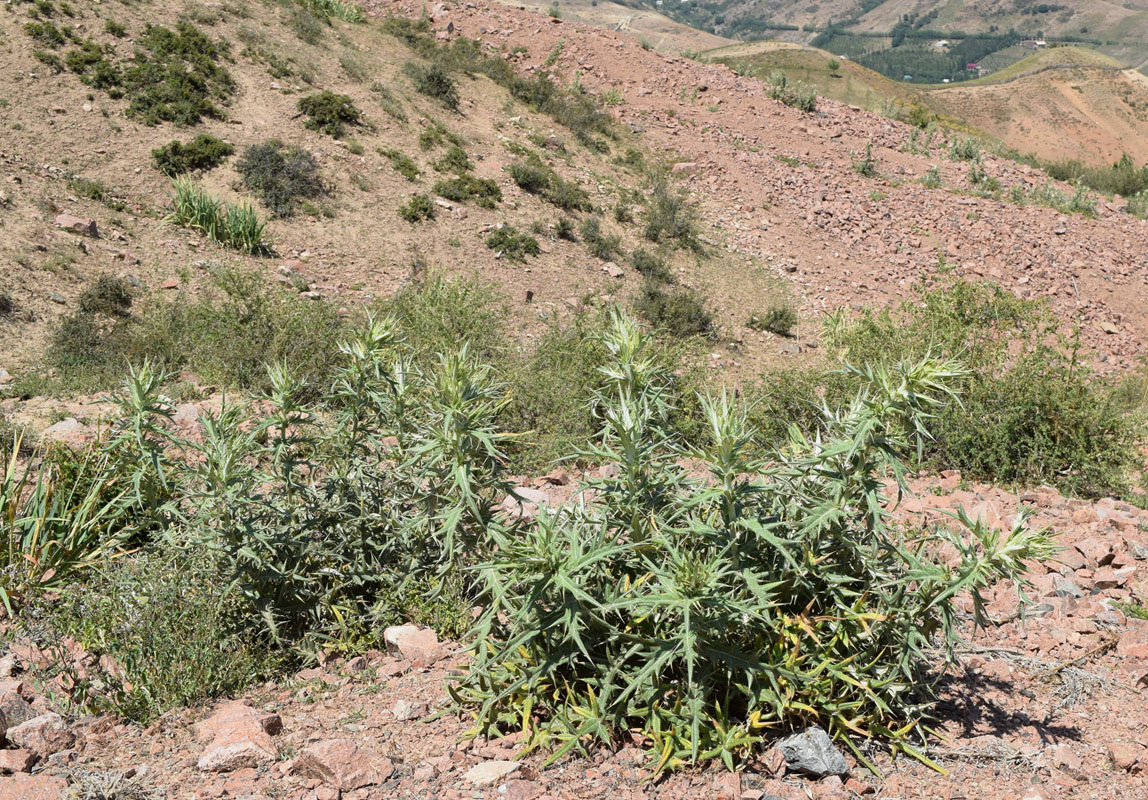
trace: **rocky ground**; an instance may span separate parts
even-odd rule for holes
[[[1148,512],[1110,499],[1090,502],[1066,498],[1047,488],[1015,495],[994,488],[966,485],[952,472],[917,480],[896,513],[907,526],[945,523],[947,511],[960,506],[994,526],[1007,530],[1020,505],[1034,508],[1033,524],[1053,526],[1064,549],[1054,562],[1032,565],[1030,603],[1020,606],[1011,585],[997,585],[987,595],[987,614],[995,624],[958,647],[958,662],[939,676],[944,691],[929,755],[945,773],[874,750],[879,777],[833,749],[817,750],[816,731],[806,733],[795,748],[773,744],[736,775],[710,768],[654,779],[640,742],[543,767],[544,753],[518,759],[515,741],[466,740],[467,719],[452,713],[433,718],[448,702],[445,687],[468,663],[460,647],[410,625],[387,630],[388,651],[329,661],[232,700],[168,713],[146,729],[104,716],[72,719],[56,716],[45,698],[60,687],[45,685],[36,667],[49,657],[30,645],[15,642],[1,661],[0,706],[7,724],[7,747],[0,753],[0,799],[53,798],[99,784],[150,789],[167,798],[408,798],[452,800],[616,797],[631,800],[707,797],[731,800],[872,797],[894,798],[1135,799],[1148,795],[1148,621],[1126,616],[1120,605],[1148,599]],[[560,471],[523,485],[527,512],[567,500],[573,487],[569,476]],[[93,667],[75,647],[76,669]]]

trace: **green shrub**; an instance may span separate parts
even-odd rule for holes
[[[391,163],[392,167],[410,182],[417,182],[421,173],[415,161],[405,154],[395,149],[380,149],[380,154],[386,157]]]
[[[872,142],[867,142],[864,150],[861,154],[851,153],[851,166],[854,172],[865,177],[873,177],[877,175],[877,159],[872,155]]]
[[[713,759],[732,769],[753,756],[766,738],[817,723],[868,764],[856,737],[884,739],[894,749],[917,755],[936,693],[934,644],[954,645],[958,621],[954,596],[964,589],[981,609],[981,592],[1001,578],[1022,581],[1026,558],[1048,558],[1055,550],[1044,533],[1027,528],[1025,515],[1007,537],[960,516],[960,530],[904,531],[895,526],[882,499],[881,475],[901,475],[900,459],[917,445],[926,416],[948,397],[951,364],[927,360],[872,375],[847,409],[838,412],[823,444],[797,440],[759,462],[748,449],[755,436],[742,407],[725,394],[702,400],[708,438],[689,452],[676,447],[663,422],[675,400],[667,373],[633,325],[623,321],[605,341],[609,363],[595,398],[602,429],[591,453],[610,467],[607,478],[588,480],[594,499],[497,539],[499,548],[482,573],[488,598],[475,632],[474,663],[452,694],[459,706],[475,710],[475,733],[493,738],[521,730],[523,749],[552,748],[547,764],[599,744],[614,748],[640,730],[657,773]],[[955,568],[929,556],[940,543],[958,560]]]
[[[980,144],[974,138],[971,137],[963,139],[954,138],[950,146],[950,158],[955,161],[969,161],[971,162],[980,160],[982,157]]]
[[[588,217],[581,223],[580,232],[589,252],[593,257],[606,261],[613,259],[620,251],[621,237],[613,234],[606,234],[602,231],[601,220],[597,217]]]
[[[133,299],[127,284],[124,280],[109,276],[105,276],[97,279],[92,283],[81,293],[78,304],[80,311],[89,314],[101,314],[108,317],[123,317],[129,314]]]
[[[328,193],[319,175],[319,166],[310,152],[300,148],[285,149],[281,142],[275,139],[247,147],[235,166],[242,177],[244,187],[259,198],[277,217],[290,217],[295,211],[300,199],[314,199]]]
[[[499,293],[491,287],[474,280],[448,280],[437,276],[400,291],[395,297],[382,304],[379,310],[393,319],[417,361],[425,366],[431,366],[439,354],[464,345],[477,358],[489,363],[501,363],[506,355],[506,311]]]
[[[456,144],[452,144],[448,149],[432,166],[436,171],[452,173],[461,176],[474,170],[474,165],[464,149]]]
[[[772,306],[763,313],[751,315],[747,323],[750,328],[772,332],[778,335],[787,337],[792,335],[792,331],[799,321],[796,311],[788,305],[779,304]]]
[[[643,233],[646,239],[653,242],[688,249],[698,253],[705,252],[700,237],[697,205],[689,202],[685,191],[673,188],[665,174],[654,177],[648,188]]]
[[[538,241],[533,237],[517,230],[512,226],[504,224],[497,228],[487,237],[486,242],[487,247],[500,253],[506,258],[512,261],[522,261],[527,256],[536,256],[541,253]]]
[[[52,21],[26,22],[23,28],[26,34],[39,43],[53,48],[61,46],[69,40],[68,32],[58,28]]]
[[[127,30],[124,25],[110,18],[106,19],[105,18],[104,29],[106,33],[117,38],[124,38],[127,34]]]
[[[663,257],[639,247],[631,253],[631,263],[637,271],[648,279],[665,283],[674,283],[674,277]]]
[[[404,66],[404,71],[411,78],[416,91],[439,101],[447,108],[452,111],[457,111],[459,104],[459,98],[457,85],[444,68],[436,63],[422,65],[415,62],[407,62]]]
[[[558,239],[574,242],[576,241],[575,226],[572,220],[567,217],[560,217],[555,225],[555,234]]]
[[[511,177],[520,188],[529,193],[542,195],[550,189],[554,176],[554,172],[539,162],[525,161],[511,163],[509,170]]]
[[[38,615],[55,635],[74,637],[93,658],[111,657],[123,674],[98,671],[90,676],[74,674],[74,666],[63,653],[56,667],[74,682],[70,698],[85,712],[113,712],[136,722],[147,723],[167,710],[222,696],[237,694],[264,676],[271,665],[267,651],[236,627],[239,598],[231,593],[225,576],[214,575],[209,562],[203,556],[189,560],[186,553],[151,550],[144,554],[118,560],[91,576],[78,591],[65,591]]]
[[[925,187],[931,189],[941,188],[943,182],[937,165],[933,165],[925,173],[920,180]]]
[[[954,383],[963,400],[938,412],[922,454],[928,467],[960,469],[968,478],[1006,484],[1047,483],[1075,493],[1096,494],[1120,493],[1138,462],[1133,444],[1139,428],[1133,416],[1124,413],[1113,391],[1096,380],[1075,342],[1057,338],[1058,322],[1043,302],[1020,300],[995,285],[958,282],[923,292],[896,312],[865,312],[855,320],[826,328],[825,341],[837,359],[856,364],[885,365],[930,354],[960,357],[970,371]],[[831,406],[857,387],[837,381],[822,385]],[[771,372],[763,383],[772,384],[777,378]]]
[[[219,62],[228,56],[229,49],[225,41],[214,42],[190,23],[178,22],[174,31],[162,26],[148,25],[135,41],[134,57],[122,65],[111,62],[106,51],[90,39],[67,55],[66,64],[87,85],[107,91],[112,98],[126,97],[130,100],[126,115],[148,125],[170,122],[181,125],[194,125],[204,117],[224,118],[220,105],[227,105],[237,86],[229,73]]]
[[[124,365],[150,358],[167,370],[189,370],[204,380],[231,388],[259,390],[266,386],[265,363],[283,361],[304,378],[325,379],[337,354],[335,345],[343,326],[330,303],[302,298],[293,290],[266,289],[259,274],[225,270],[215,273],[209,289],[195,298],[181,297],[176,303],[153,298],[129,316],[124,298],[113,296],[65,318],[52,336],[43,361],[57,373],[59,388],[69,392],[112,389],[123,374]],[[85,290],[84,297],[95,293],[99,283]]]
[[[463,202],[472,201],[481,207],[492,209],[502,200],[502,193],[498,185],[493,179],[479,178],[469,174],[465,174],[436,182],[433,188],[435,193],[448,200],[456,202]]]
[[[1129,214],[1139,219],[1148,219],[1148,191],[1142,191],[1128,198],[1126,210]]]
[[[433,220],[436,216],[436,209],[434,203],[427,194],[413,195],[410,200],[399,208],[398,213],[402,219],[413,224],[428,219]]]
[[[767,93],[770,98],[802,111],[811,112],[816,110],[817,100],[816,87],[805,85],[799,82],[791,85],[785,72],[775,71],[769,76]]]
[[[653,326],[674,338],[682,339],[712,334],[714,327],[713,319],[699,293],[689,288],[667,290],[654,281],[646,280],[635,304],[635,310]]]
[[[272,250],[265,240],[265,223],[260,221],[253,207],[247,201],[236,204],[225,203],[210,195],[203,187],[187,176],[182,176],[174,181],[173,210],[166,220],[199,232],[221,245],[252,255],[268,255]]]
[[[68,180],[69,189],[78,196],[100,202],[117,211],[121,211],[127,208],[126,203],[114,194],[112,190],[101,181],[80,176],[75,176]]]
[[[12,295],[0,287],[0,317],[6,317],[11,315],[16,311],[17,307]]]
[[[343,21],[355,23],[364,21],[365,17],[361,8],[357,4],[340,0],[298,0],[302,5],[314,14],[324,17],[333,16]]]
[[[304,124],[309,129],[325,133],[335,138],[341,138],[346,132],[348,126],[360,126],[365,123],[362,114],[354,105],[352,98],[346,95],[332,93],[328,89],[300,99],[297,105],[298,109],[309,118]]]
[[[186,144],[174,140],[163,146],[152,151],[152,157],[157,169],[171,177],[175,177],[193,171],[207,171],[213,169],[234,153],[234,146],[217,138],[204,134],[200,134]]]

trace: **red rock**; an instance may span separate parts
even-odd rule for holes
[[[1114,767],[1119,770],[1126,771],[1130,770],[1137,761],[1140,755],[1140,748],[1124,742],[1115,742],[1108,745],[1108,755]]]
[[[501,800],[537,800],[545,791],[544,787],[540,784],[534,781],[516,779],[512,779],[505,784],[505,791],[500,793]]]
[[[33,718],[8,729],[6,734],[8,741],[20,748],[31,750],[41,758],[45,758],[53,754],[69,748],[75,743],[75,736],[58,714],[49,712]]]
[[[33,765],[37,762],[38,758],[34,752],[24,749],[8,749],[0,751],[0,774],[15,773],[25,773],[30,772]]]
[[[75,233],[88,236],[94,238],[98,238],[98,228],[95,220],[82,218],[68,213],[61,213],[54,219],[57,226]]]
[[[442,656],[442,648],[434,631],[428,628],[420,628],[413,625],[389,626],[384,632],[384,639],[393,654],[425,666],[430,666]]]
[[[277,735],[282,729],[282,721],[278,714],[260,711],[241,701],[231,701],[221,706],[208,718],[193,725],[193,734],[197,742],[208,744],[223,732],[233,732],[236,727],[251,724],[257,727],[269,735]]]
[[[713,784],[714,796],[718,800],[740,800],[742,788],[741,787],[741,777],[739,773],[733,772],[723,772],[716,777]]]
[[[376,756],[348,740],[327,740],[307,747],[295,761],[292,770],[295,774],[318,779],[331,786],[344,792],[380,783],[390,777],[394,768],[389,759]]]
[[[245,768],[253,768],[268,765],[275,762],[278,757],[278,753],[268,736],[265,742],[258,738],[242,737],[231,741],[220,738],[207,747],[197,762],[197,769],[206,772],[230,772]]]
[[[65,795],[68,785],[63,778],[45,775],[29,775],[17,774],[0,781],[0,800],[61,800]]]

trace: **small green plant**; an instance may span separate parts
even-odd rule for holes
[[[487,247],[500,253],[506,258],[512,261],[522,261],[527,256],[538,256],[541,251],[538,241],[533,237],[517,230],[512,226],[505,224],[495,229],[487,238],[486,243]]]
[[[990,194],[997,192],[1000,188],[999,180],[988,174],[982,159],[979,158],[971,162],[968,178],[971,185],[975,188]]]
[[[1127,213],[1139,219],[1148,219],[1148,191],[1142,191],[1128,198],[1126,208]]]
[[[550,5],[547,10],[548,16],[558,19],[562,18],[562,13],[557,3],[555,2]]]
[[[851,165],[854,172],[865,177],[873,177],[877,175],[877,161],[872,152],[872,143],[867,141],[864,151],[859,155],[855,153],[851,153]]]
[[[379,149],[380,154],[387,158],[390,162],[393,168],[397,171],[407,180],[411,182],[417,182],[421,173],[415,161],[405,154],[395,149]]]
[[[236,168],[242,178],[245,188],[256,196],[278,217],[288,217],[293,215],[299,202],[303,200],[312,200],[328,193],[320,177],[317,163],[309,151],[298,148],[287,150],[279,140],[269,140],[263,143],[249,146],[236,163]]]
[[[252,255],[265,255],[271,252],[270,246],[265,240],[265,224],[259,219],[255,210],[249,203],[243,202],[236,204],[221,202],[188,176],[182,176],[174,182],[173,209],[167,220],[199,232],[221,245]]]
[[[932,165],[920,179],[921,184],[930,189],[942,188],[943,182],[938,165]]]
[[[126,26],[108,17],[105,21],[104,27],[105,33],[117,38],[124,38],[127,34]]]
[[[797,312],[790,306],[786,304],[778,304],[770,307],[763,313],[751,315],[747,323],[750,328],[772,332],[777,335],[787,337],[791,336],[794,328],[798,322]]]
[[[704,252],[699,229],[699,212],[696,204],[689,201],[686,192],[673,186],[665,175],[657,175],[652,179],[647,191],[643,235],[651,242],[689,249],[700,254]]]
[[[971,137],[963,139],[954,139],[950,146],[950,158],[955,161],[966,161],[973,162],[978,161],[982,158],[981,147],[977,140]]]
[[[580,233],[591,255],[604,261],[612,260],[620,251],[621,237],[617,235],[603,233],[601,221],[598,217],[587,217],[581,224]]]
[[[220,62],[229,55],[229,47],[225,41],[214,42],[189,22],[178,22],[174,30],[161,26],[148,25],[135,40],[135,53],[132,59],[121,64],[111,61],[107,50],[90,40],[68,53],[65,63],[86,85],[107,91],[112,98],[126,97],[130,100],[126,115],[148,125],[170,122],[181,125],[194,125],[204,117],[223,118],[222,106],[227,104],[237,88],[234,80]]]
[[[452,144],[447,150],[432,166],[436,171],[463,175],[473,171],[474,165],[469,156],[463,148],[456,144]]]
[[[532,194],[544,194],[550,189],[554,176],[553,171],[536,161],[519,161],[511,164],[509,169],[511,177],[520,188]]]
[[[431,198],[427,194],[413,195],[408,202],[400,207],[398,213],[402,219],[413,224],[426,220],[433,220],[436,216],[436,208]]]
[[[362,22],[365,18],[361,7],[354,3],[341,0],[297,0],[301,5],[314,14],[323,17],[335,17],[343,21],[353,23]]]
[[[577,241],[574,222],[568,217],[560,217],[555,224],[555,236],[560,239],[572,242]]]
[[[80,176],[75,176],[68,181],[69,189],[78,196],[100,202],[117,211],[125,210],[127,206],[123,199],[117,197],[109,187],[101,181]]]
[[[78,305],[81,312],[89,314],[100,314],[110,317],[126,317],[129,313],[133,299],[127,284],[123,279],[109,276],[104,276],[97,279],[83,290],[80,296]]]
[[[416,90],[420,93],[437,100],[451,111],[457,111],[460,101],[457,85],[451,76],[441,65],[436,62],[426,65],[419,64],[415,62],[407,62],[404,66],[404,70],[411,79]]]
[[[791,84],[785,72],[775,71],[768,78],[768,94],[771,98],[801,111],[812,112],[816,110],[817,100],[816,88],[799,83]]]
[[[309,129],[325,133],[335,138],[341,138],[346,132],[348,126],[360,126],[364,124],[364,118],[349,96],[335,93],[328,90],[323,91],[300,99],[297,105],[298,109],[309,118],[304,124]]]
[[[234,153],[234,146],[210,135],[200,134],[186,144],[174,140],[167,144],[152,151],[152,159],[158,170],[173,178],[186,173],[196,171],[207,171],[213,169]]]
[[[381,83],[376,82],[372,84],[371,91],[377,95],[379,103],[385,113],[399,122],[406,123],[408,118],[399,100],[395,95],[388,87]]]
[[[636,311],[656,328],[675,339],[686,339],[698,336],[708,336],[714,331],[713,315],[706,309],[702,296],[696,290],[685,288],[667,290],[656,281],[648,280],[643,285],[641,292],[634,305]]]
[[[448,200],[456,202],[463,202],[472,201],[481,207],[492,209],[502,200],[502,194],[497,182],[491,179],[477,177],[469,174],[465,174],[436,182],[433,188],[435,193]]]
[[[648,279],[664,283],[674,283],[674,277],[663,257],[642,248],[637,248],[630,255],[631,263],[638,272]]]

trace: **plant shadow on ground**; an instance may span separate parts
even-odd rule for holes
[[[962,725],[962,735],[966,737],[985,735],[1006,736],[1030,729],[1036,732],[1042,742],[1082,741],[1083,735],[1079,727],[1069,724],[1058,724],[1051,721],[1056,709],[1050,709],[1042,718],[1022,709],[1005,708],[987,696],[987,690],[994,690],[1009,696],[1017,696],[1022,688],[1014,682],[977,674],[966,668],[959,673],[955,671],[945,675],[938,682],[940,699],[932,711],[939,722],[953,722]]]

